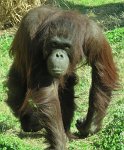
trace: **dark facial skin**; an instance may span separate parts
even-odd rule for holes
[[[67,71],[69,66],[69,58],[67,52],[65,51],[70,49],[70,44],[68,40],[66,41],[61,38],[54,37],[56,38],[52,38],[51,43],[50,43],[52,51],[47,60],[47,66],[49,74],[52,75],[52,76],[57,78],[66,74]]]
[[[69,59],[67,55],[66,51],[59,49],[55,49],[57,50],[53,50],[47,61],[47,65],[48,71],[53,77],[57,77],[62,76],[66,73],[69,65]]]

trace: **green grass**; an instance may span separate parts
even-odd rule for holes
[[[113,118],[112,122],[108,124],[104,130],[100,133],[98,137],[101,137],[101,140],[99,140],[95,139],[94,146],[95,144],[96,149],[112,150],[110,149],[115,150],[113,149],[118,150],[123,150],[124,148],[124,132],[122,132],[124,129],[124,112],[123,108],[124,108],[123,106],[118,106],[118,108],[114,111],[113,112],[114,115]]]
[[[78,1],[74,0],[68,0],[66,1],[76,4],[80,5],[78,4],[82,5],[83,3],[83,5],[94,6],[102,5],[112,3],[116,3],[120,2],[119,3],[124,1],[122,0],[113,0],[115,1],[111,0],[94,0],[96,1],[92,0],[86,0],[88,1],[84,0],[76,0]]]
[[[69,150],[76,150],[74,149],[81,150],[123,150],[124,148],[124,110],[124,28],[115,28],[114,24],[112,24],[111,29],[105,33],[113,49],[113,56],[118,68],[120,79],[120,90],[113,92],[112,102],[111,103],[108,110],[107,115],[104,120],[102,130],[98,133],[92,136],[85,139],[78,140],[74,140],[67,143]],[[6,98],[6,89],[4,86],[7,74],[12,61],[8,53],[8,49],[12,41],[13,37],[8,34],[0,37],[0,150],[43,150],[45,146],[43,137],[41,137],[40,133],[26,133],[26,134],[21,131],[19,121],[12,114],[8,107],[4,102]],[[71,128],[73,132],[77,132],[75,125],[76,120],[80,118],[81,116],[85,116],[87,111],[88,103],[88,95],[90,84],[91,79],[90,78],[90,67],[86,66],[81,70],[80,69],[76,72],[79,74],[79,78],[83,78],[75,88],[76,95],[80,98],[76,99],[77,109],[75,113],[75,117]],[[110,3],[114,0],[107,0],[107,2],[102,0],[92,1],[93,0],[85,1],[81,0],[77,3],[73,0],[68,0],[75,3],[75,4],[82,5],[96,6],[101,5],[106,3]],[[114,2],[123,2],[120,0]]]
[[[64,5],[60,4],[60,6],[73,9],[76,10],[78,10],[85,14],[86,14],[91,18],[100,23],[105,30],[112,29],[119,27],[123,27],[124,25],[124,4],[123,0],[91,0],[79,0],[77,1],[73,0],[64,1],[66,2],[66,5]],[[63,0],[59,0],[61,4]]]

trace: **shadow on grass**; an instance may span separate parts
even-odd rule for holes
[[[37,139],[43,137],[44,137],[44,131],[34,132],[24,132],[22,131],[18,134],[19,138],[23,139],[28,138],[36,139],[37,137]]]
[[[43,137],[44,135],[44,131],[34,132],[25,132],[21,131],[16,133],[18,137],[22,139],[25,138],[33,138],[31,139],[35,138],[34,139]],[[4,133],[13,128],[13,127],[10,126],[3,122],[0,122],[0,133]]]
[[[65,8],[67,8],[67,7],[74,10],[78,10],[84,14],[86,14],[91,18],[97,21],[107,30],[111,30],[118,27],[124,27],[124,3],[113,3],[107,4],[96,6],[90,6],[80,5],[76,5],[72,3],[68,2],[66,2],[66,6],[64,5],[60,6]]]
[[[11,129],[11,126],[10,126],[3,122],[0,122],[0,133],[5,132],[10,129]]]

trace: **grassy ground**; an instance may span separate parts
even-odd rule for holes
[[[110,29],[105,33],[108,38],[113,49],[113,55],[119,71],[120,81],[120,90],[113,92],[113,99],[108,110],[107,115],[104,120],[103,125],[103,129],[97,134],[82,140],[75,140],[68,142],[69,150],[76,150],[74,149],[81,150],[124,150],[124,120],[123,122],[124,114],[124,23],[122,18],[124,17],[124,5],[121,0],[107,0],[107,2],[102,0],[98,0],[94,2],[92,0],[84,1],[86,0],[81,0],[76,3],[76,2],[72,0],[68,0],[71,7],[78,9],[83,12],[88,14],[92,18],[97,20],[101,23],[103,23],[105,29]],[[32,133],[24,134],[20,129],[20,125],[17,119],[13,116],[11,112],[4,102],[6,98],[6,89],[4,86],[6,78],[7,73],[12,61],[9,57],[8,53],[8,49],[12,41],[13,37],[9,35],[4,34],[3,36],[0,36],[0,150],[43,150],[45,146],[44,142],[43,144],[44,139],[40,135],[40,133],[36,133],[30,134]],[[81,116],[85,116],[87,111],[88,97],[88,92],[90,85],[90,67],[85,66],[82,70],[78,70],[79,77],[82,79],[79,83],[77,87],[75,87],[76,91],[76,95],[79,97],[76,101],[77,107],[74,120],[72,124],[72,131],[76,133],[75,121]],[[115,17],[112,21],[111,16]],[[74,2],[74,5],[71,4]],[[106,18],[108,19],[103,19]]]
[[[93,19],[102,25],[102,27],[106,30],[110,29],[114,29],[116,27],[123,27],[124,25],[124,4],[123,0],[91,0],[80,0],[76,1],[72,0],[68,0],[68,2],[66,6],[68,7],[68,6],[73,9],[79,10],[85,14],[86,14]],[[64,6],[65,8],[65,5]]]

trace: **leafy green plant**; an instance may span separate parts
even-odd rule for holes
[[[0,133],[7,131],[9,129],[15,128],[15,124],[17,124],[17,127],[20,125],[16,123],[18,122],[17,119],[15,117],[8,115],[10,114],[5,114],[1,113],[0,116]]]
[[[114,43],[121,42],[122,40],[123,38],[124,40],[124,35],[123,37],[124,33],[124,28],[117,28],[117,29],[110,31],[106,32],[106,34],[109,40],[109,42]]]
[[[98,140],[94,143],[97,150],[123,150],[124,148],[124,142],[123,144],[124,140],[124,113],[123,108],[121,108],[117,110],[113,113],[115,114],[113,119],[111,123],[110,121],[110,124],[106,126],[106,128],[100,133],[98,138],[100,138],[100,140]]]
[[[20,139],[16,137],[12,136],[4,135],[0,134],[0,150],[41,150],[37,148],[32,148],[31,146],[24,143],[23,140]]]

